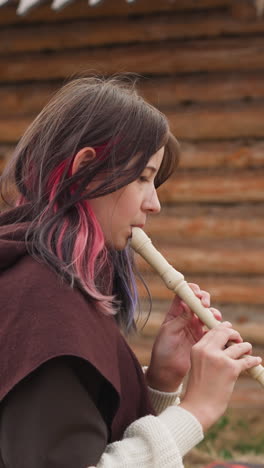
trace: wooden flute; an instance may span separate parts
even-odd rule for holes
[[[168,288],[181,298],[210,330],[214,327],[219,324],[209,309],[205,308],[189,286],[182,274],[172,267],[157,249],[153,245],[150,239],[143,230],[135,226],[132,230],[132,236],[130,246],[146,260],[162,278]],[[248,373],[262,385],[264,386],[264,367],[260,364],[248,370]]]

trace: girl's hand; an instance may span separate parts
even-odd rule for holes
[[[192,366],[185,395],[182,401],[181,406],[191,412],[200,422],[204,430],[208,429],[225,412],[236,381],[241,372],[261,363],[261,358],[250,355],[251,351],[251,347],[250,343],[244,342],[238,332],[231,328],[233,326],[228,322],[224,322],[208,332],[198,343],[193,346],[191,356]],[[235,341],[236,343],[226,348],[228,341]]]
[[[194,315],[190,309],[179,297],[175,296],[171,306],[161,326],[153,346],[150,365],[146,373],[146,377],[148,385],[158,390],[168,392],[172,392],[176,390],[190,369],[190,355],[192,347],[205,333],[202,322]],[[210,295],[205,291],[200,290],[199,286],[195,284],[188,284],[205,307],[210,307]],[[211,311],[217,320],[221,320],[221,314],[218,310],[211,308]]]

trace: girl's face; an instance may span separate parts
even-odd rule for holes
[[[155,177],[161,165],[164,153],[164,146],[149,159],[149,160],[139,178],[126,186],[116,191],[101,197],[89,200],[91,206],[102,229],[105,239],[106,244],[113,247],[118,250],[124,249],[132,233],[132,228],[136,226],[143,228],[146,222],[147,216],[149,214],[159,213],[160,209],[160,205],[156,190],[154,183]]]

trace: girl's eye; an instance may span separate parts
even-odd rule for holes
[[[144,176],[140,176],[139,178],[140,182],[148,182],[148,178]]]

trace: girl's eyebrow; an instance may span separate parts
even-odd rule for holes
[[[154,174],[155,173],[157,172],[157,168],[153,167],[155,166],[149,166],[149,165],[145,167],[145,171],[147,169],[151,170]]]

